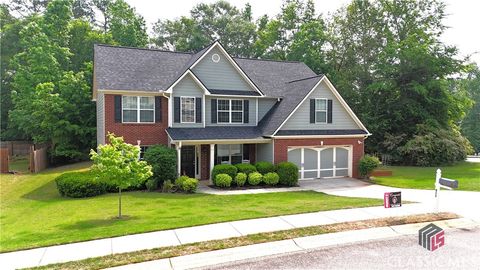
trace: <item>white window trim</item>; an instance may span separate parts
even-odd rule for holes
[[[315,98],[315,123],[323,124],[328,123],[328,99],[326,98]],[[325,102],[325,108],[324,110],[318,109],[317,108],[317,100],[324,100]],[[325,112],[325,121],[317,121],[317,112]]]
[[[245,103],[243,99],[217,99],[217,124],[244,124],[244,109]],[[229,102],[229,110],[219,110],[219,100],[228,100]],[[219,119],[219,112],[228,112],[229,114],[229,121],[227,122],[220,122]],[[232,110],[232,102],[233,100],[242,102],[242,110],[240,111],[236,110]],[[242,115],[241,120],[243,121],[239,122],[232,122],[232,112],[239,113],[237,112],[241,112]]]
[[[232,164],[232,145],[240,145],[240,155],[242,158],[242,164],[243,162],[243,148],[244,144],[226,144],[229,146],[228,149],[228,158],[229,156],[228,164]],[[218,144],[217,147],[217,155],[215,157],[216,161],[217,160],[219,156],[218,153],[218,146],[219,146],[223,144]],[[222,163],[217,163],[220,164],[224,164]]]
[[[126,95],[122,95],[122,106],[121,113],[122,123],[131,124],[133,123],[138,124],[151,124],[156,122],[155,115],[155,96],[142,96]],[[122,119],[124,119],[123,114],[124,110],[125,110],[123,106],[124,106],[123,97],[127,97],[126,96],[132,97],[136,97],[137,99],[137,109],[136,107],[137,115],[137,121],[135,122],[127,122]],[[153,98],[153,105],[154,103],[153,109],[140,109],[140,100],[142,97],[147,98]],[[140,121],[140,112],[142,111],[153,111],[153,121],[143,122]],[[134,110],[132,109],[125,109],[128,110]]]
[[[180,123],[185,124],[189,124],[196,123],[196,97],[190,96],[181,96],[180,99]],[[188,99],[186,98],[191,99],[193,98],[193,112],[194,110],[193,118],[193,122],[189,122],[183,121],[183,117],[182,102],[183,99]]]

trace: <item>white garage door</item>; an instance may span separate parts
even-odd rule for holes
[[[335,147],[297,147],[288,149],[288,160],[299,167],[299,179],[306,179],[323,178],[332,177],[344,177],[351,176],[351,162],[350,156],[351,146],[337,146]]]

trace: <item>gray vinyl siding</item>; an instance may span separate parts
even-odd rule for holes
[[[203,98],[203,91],[193,79],[190,75],[186,75],[172,90],[172,98],[185,96],[186,97],[194,97]],[[203,123],[177,123],[173,122],[171,127],[203,127]],[[173,108],[171,113],[174,113],[175,108]],[[174,106],[173,99],[171,105]],[[204,110],[202,107],[202,114]]]
[[[255,126],[257,125],[256,120],[256,102],[255,98],[237,98],[208,96],[206,96],[205,111],[206,115],[205,116],[206,126]],[[249,100],[249,123],[239,124],[216,123],[211,123],[211,100],[213,99],[234,99]]]
[[[105,113],[104,94],[102,93],[98,93],[97,96],[96,104],[96,108],[97,136],[97,145],[104,144],[105,144]]]
[[[269,143],[261,143],[257,144],[256,149],[256,160],[259,161],[266,161],[274,163],[273,162],[273,141]]]
[[[261,121],[262,119],[270,109],[274,106],[277,101],[277,99],[273,99],[262,98],[258,99],[258,121]]]
[[[331,129],[356,129],[360,128],[328,87],[325,82],[322,82],[301,105],[296,112],[292,115],[281,129],[284,130],[300,130]],[[310,100],[315,98],[326,98],[332,100],[332,123],[310,123]]]
[[[213,48],[193,69],[193,71],[198,78],[205,84],[208,89],[234,90],[255,91],[245,80],[238,71],[219,49]],[[212,61],[212,55],[217,53],[220,57],[220,61],[216,63]]]

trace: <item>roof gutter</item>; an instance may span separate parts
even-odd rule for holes
[[[364,138],[368,135],[364,134],[347,134],[345,135],[283,135],[267,136],[269,137],[277,139],[295,139],[314,138],[321,138],[325,139],[332,138],[360,138],[364,137]]]

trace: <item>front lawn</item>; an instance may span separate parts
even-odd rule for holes
[[[123,212],[127,217],[121,220],[116,219],[118,198],[116,194],[108,194],[92,198],[78,199],[63,198],[58,193],[53,179],[60,174],[67,171],[85,170],[91,163],[80,163],[52,169],[37,174],[9,175],[3,174],[0,181],[0,225],[1,231],[0,248],[1,252],[122,235],[235,220],[345,208],[362,207],[381,205],[381,200],[332,196],[315,192],[293,192],[245,195],[220,196],[201,194],[186,195],[182,194],[164,194],[156,192],[125,192],[122,200]]]
[[[383,177],[372,177],[373,181],[378,184],[383,185],[404,188],[427,189],[434,189],[435,177],[437,167],[424,167],[402,166],[387,166],[380,169],[390,170],[393,172],[393,176]],[[459,186],[458,190],[473,191],[480,191],[480,163],[468,162],[462,162],[452,166],[441,166],[442,176],[447,178],[454,179],[459,181]]]

